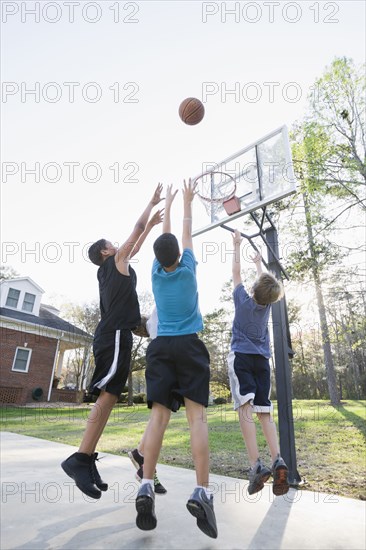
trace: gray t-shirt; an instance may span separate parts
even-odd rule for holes
[[[258,354],[268,358],[271,356],[268,324],[271,308],[270,304],[263,306],[256,303],[248,294],[241,283],[234,289],[233,296],[235,308],[235,312],[232,330],[231,351],[249,354]]]

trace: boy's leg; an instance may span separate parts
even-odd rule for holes
[[[98,398],[89,416],[86,429],[78,452],[73,454],[64,461],[61,466],[67,475],[73,479],[80,490],[92,498],[99,499],[101,495],[101,490],[107,490],[108,486],[101,478],[95,464],[97,457],[95,450],[97,444],[104,429],[114,405],[117,401],[117,396],[103,391]]]
[[[144,436],[144,457],[143,478],[136,499],[136,509],[137,513],[136,522],[137,527],[143,530],[151,530],[155,528],[157,523],[155,512],[153,481],[156,466],[162,444],[164,434],[170,418],[171,412],[167,407],[155,402],[153,404],[149,423]]]
[[[280,455],[276,426],[271,414],[269,413],[258,413],[258,417],[260,421],[262,428],[264,434],[270,450],[272,459],[273,492],[277,497],[285,494],[289,491],[288,474],[288,467]]]
[[[137,470],[136,475],[136,479],[140,482],[143,478],[144,452],[144,445],[147,431],[149,430],[150,418],[145,430],[145,431],[137,447],[131,451],[128,452],[128,456],[136,468]],[[154,478],[154,487],[155,493],[160,494],[166,494],[167,492],[166,488],[162,485],[159,479],[155,469]]]
[[[272,459],[273,463],[277,457],[279,453],[279,448],[277,434],[276,426],[272,416],[270,413],[257,413],[257,415],[262,427],[263,433],[268,444]]]
[[[118,398],[117,396],[102,390],[90,413],[87,422],[87,426],[85,431],[79,448],[79,452],[91,455],[94,453],[98,442],[102,434],[113,408],[117,402]]]
[[[251,466],[248,474],[249,480],[248,493],[251,495],[256,493],[263,489],[265,483],[269,478],[271,474],[271,470],[264,465],[262,463],[259,457],[259,454],[256,437],[256,428],[253,416],[253,408],[251,403],[247,401],[244,405],[240,406],[238,411],[241,430],[246,445],[249,461]]]
[[[170,419],[171,411],[166,407],[158,403],[153,402],[150,419],[143,438],[144,442],[144,473],[144,479],[153,479],[160,452],[165,431]]]
[[[204,406],[189,399],[185,398],[186,416],[189,424],[192,455],[196,472],[197,485],[207,487],[209,482],[209,456],[208,433],[208,428],[207,424],[206,411]]]
[[[239,407],[238,411],[240,426],[242,434],[247,450],[249,461],[252,468],[258,459],[259,455],[256,437],[256,428],[255,423],[253,417],[253,408],[250,402],[248,402],[243,405]]]
[[[208,432],[206,410],[204,406],[185,397],[186,414],[190,429],[192,457],[194,461],[196,473],[197,486],[187,502],[187,508],[192,515],[197,519],[197,525],[200,530],[208,536],[212,538],[217,538],[218,534],[215,515],[213,505],[213,495],[208,493],[207,489],[209,485],[209,455]]]

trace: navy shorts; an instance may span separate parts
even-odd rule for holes
[[[233,396],[235,410],[246,403],[251,402],[254,412],[259,412],[268,413],[272,412],[272,404],[269,398],[271,389],[269,360],[262,355],[252,354],[245,354],[231,351],[228,356],[228,371],[232,396]]]
[[[161,404],[173,411],[177,411],[184,402],[185,397],[206,407],[208,406],[210,370],[210,357],[206,347],[196,334],[174,336],[159,336],[152,340],[147,349],[146,355],[147,363],[146,372],[147,398],[148,408],[152,407],[153,402]]]
[[[103,390],[119,397],[122,392],[127,380],[130,367],[132,343],[132,334],[130,330],[124,329],[101,334],[94,338],[93,347],[93,352],[95,360],[95,368],[89,388],[90,393],[97,395]]]

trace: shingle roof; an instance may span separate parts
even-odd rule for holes
[[[34,315],[20,311],[2,307],[0,310],[0,316],[11,318],[38,325],[46,326],[48,327],[75,335],[91,338],[93,336],[89,334],[68,322],[62,319],[41,306],[40,307],[39,317]]]

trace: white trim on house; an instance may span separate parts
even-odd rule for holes
[[[41,337],[41,336],[55,339],[60,339],[61,341],[74,344],[74,347],[83,347],[87,342],[91,342],[93,338],[85,336],[77,335],[57,329],[52,328],[41,324],[26,322],[26,321],[8,317],[1,315],[0,318],[1,322],[1,326],[10,330],[14,330],[25,333],[36,334]]]
[[[12,368],[11,370],[14,372],[26,374],[29,370],[29,366],[32,353],[32,349],[30,348],[25,347],[21,346],[17,346],[15,352],[13,361]],[[26,369],[24,370],[15,368],[15,364],[18,352],[18,350],[24,350],[29,352],[27,360]]]

